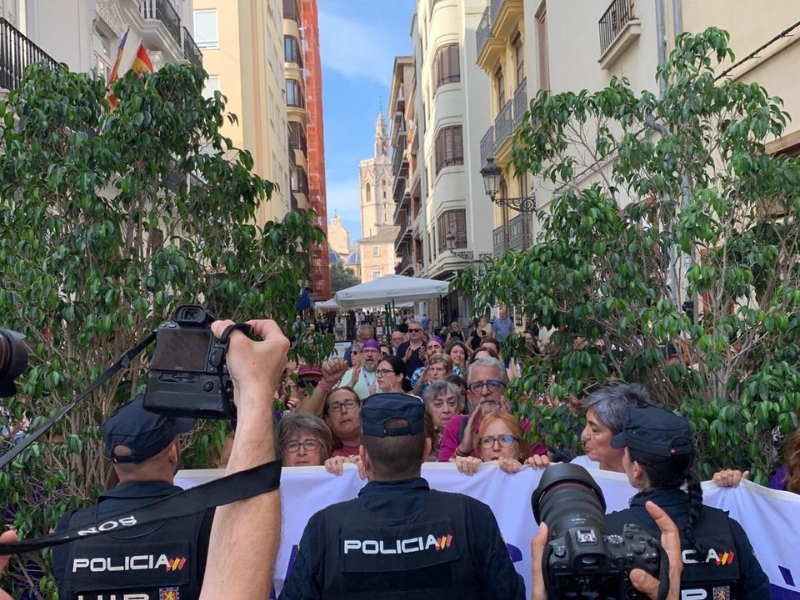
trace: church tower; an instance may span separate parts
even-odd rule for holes
[[[393,209],[394,205],[391,188],[392,182],[392,170],[389,149],[390,142],[385,117],[380,111],[375,126],[374,151],[374,157],[360,162],[360,181],[362,237],[377,235],[379,226],[390,226],[393,222]]]

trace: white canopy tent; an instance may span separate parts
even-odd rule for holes
[[[325,310],[340,310],[341,306],[333,299],[328,300],[316,302],[314,306],[316,309]]]
[[[388,275],[378,279],[336,292],[334,301],[343,308],[360,308],[377,306],[392,303],[398,304],[445,296],[448,291],[449,283],[445,281],[395,275]]]

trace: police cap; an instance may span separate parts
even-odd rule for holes
[[[688,420],[668,410],[649,403],[633,406],[629,408],[624,430],[613,437],[610,444],[612,448],[620,449],[627,446],[633,449],[653,456],[666,457],[690,454],[694,452],[694,436]]]
[[[362,431],[364,435],[376,437],[386,437],[412,435],[423,433],[424,429],[425,405],[418,397],[400,393],[385,393],[371,396],[362,401],[361,416]]]

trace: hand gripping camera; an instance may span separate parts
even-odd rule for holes
[[[236,413],[233,397],[233,386],[226,366],[227,333],[218,341],[209,328],[215,318],[200,305],[182,305],[176,309],[172,320],[161,324],[156,331],[156,346],[151,362],[143,405],[147,410],[170,416],[213,419],[234,419]],[[252,328],[247,325],[235,325],[237,329],[252,337]]]
[[[553,465],[547,468],[531,498],[533,514],[537,524],[543,521],[548,524],[550,541],[545,549],[542,567],[547,595],[552,600],[591,598],[612,598],[618,600],[637,600],[646,598],[632,586],[629,576],[632,569],[640,568],[665,582],[666,574],[661,572],[662,565],[660,544],[640,527],[632,524],[625,525],[622,535],[609,535],[604,518],[606,506],[602,491],[584,467],[567,463]]]

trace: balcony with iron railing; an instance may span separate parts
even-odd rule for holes
[[[283,0],[283,18],[293,20],[300,26],[301,22],[300,17],[300,12],[297,0]]]
[[[493,37],[491,33],[491,26],[490,7],[487,7],[484,12],[476,31],[476,40],[477,54],[480,55],[487,41]]]
[[[495,149],[494,138],[495,128],[491,125],[481,140],[480,145],[480,161],[481,167],[485,164],[488,158],[493,158]]]
[[[407,157],[405,152],[407,145],[407,137],[405,131],[401,131],[397,136],[397,140],[393,147],[392,162],[392,171],[395,176],[402,176],[404,169],[407,174],[408,164]]]
[[[53,69],[59,68],[59,64],[5,19],[0,16],[0,89],[10,90],[19,89],[24,70],[30,65],[44,61]]]
[[[634,0],[613,0],[599,21],[599,31],[601,55],[599,61],[603,69],[609,69],[628,47],[639,37],[641,30],[641,25],[634,12]]]
[[[203,66],[203,56],[201,51],[193,38],[187,29],[183,26],[182,30],[183,34],[183,49],[184,57],[188,62],[197,67],[202,68]]]
[[[517,88],[514,95],[513,102],[514,106],[513,111],[513,128],[515,131],[521,123],[524,116],[528,108],[528,102],[526,80],[524,78]]]
[[[502,254],[508,248],[506,236],[506,226],[501,226],[494,229],[493,232],[493,255],[496,257]]]
[[[513,102],[510,100],[503,106],[495,120],[494,128],[495,134],[495,139],[494,146],[495,150],[501,147],[511,136],[514,130],[513,117]]]
[[[508,245],[509,249],[523,250],[530,247],[532,240],[532,235],[531,218],[529,214],[522,214],[510,220],[508,226]]]
[[[407,211],[403,209],[395,221],[395,225],[400,227],[394,243],[394,248],[399,248],[401,244],[406,237],[411,238],[411,220]]]
[[[166,29],[175,42],[182,48],[181,27],[181,20],[177,11],[169,0],[144,0],[140,6],[140,12],[145,21],[157,21],[163,24]]]
[[[291,150],[300,150],[304,156],[307,156],[307,137],[300,123],[295,121],[291,121],[288,123],[289,137],[289,146]]]

